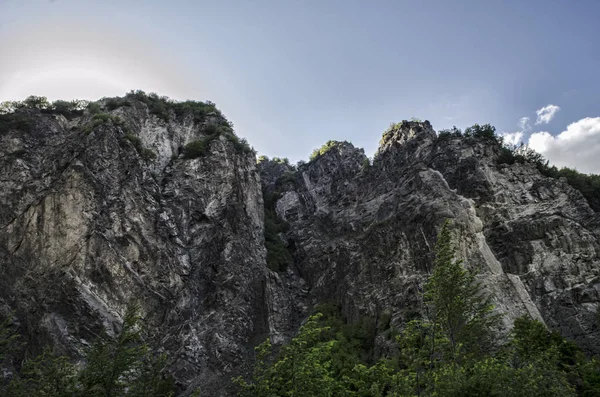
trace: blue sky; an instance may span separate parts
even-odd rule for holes
[[[524,133],[516,137],[529,142],[558,165],[570,165],[587,172],[600,172],[600,129],[600,2],[596,1],[351,1],[316,0],[294,1],[166,1],[0,0],[0,100],[19,99],[31,94],[67,99],[73,97],[95,99],[141,88],[178,99],[213,100],[234,123],[238,134],[247,138],[260,154],[289,157],[292,162],[307,158],[311,151],[329,139],[348,140],[372,154],[384,129],[392,122],[413,117],[430,120],[436,129],[489,122],[505,133]],[[536,111],[550,105],[559,108],[537,125]],[[518,127],[520,118],[529,117],[529,128]],[[576,155],[585,148],[585,156]]]

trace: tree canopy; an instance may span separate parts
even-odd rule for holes
[[[450,222],[446,222],[440,231],[436,248],[435,266],[425,285],[423,297],[426,309],[422,318],[410,322],[395,332],[396,352],[376,359],[372,349],[373,337],[376,331],[368,320],[355,324],[348,324],[332,305],[321,305],[289,343],[277,349],[267,340],[256,348],[257,355],[254,372],[250,379],[236,378],[240,396],[307,396],[327,397],[340,396],[371,397],[430,396],[457,397],[506,396],[511,397],[596,396],[600,389],[600,365],[597,359],[588,360],[578,348],[555,332],[550,332],[541,322],[525,317],[516,319],[513,332],[502,339],[497,326],[499,317],[473,271],[464,267],[461,261],[455,259]]]

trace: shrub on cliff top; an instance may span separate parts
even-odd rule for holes
[[[82,131],[87,134],[89,134],[99,126],[107,124],[112,124],[121,127],[126,133],[130,131],[128,128],[120,117],[116,116],[106,113],[96,113],[91,119],[91,120],[82,127]]]
[[[442,140],[442,141],[447,139],[456,138],[462,137],[462,131],[455,126],[454,126],[450,129],[444,129],[439,131],[438,134],[438,140]]]
[[[324,145],[319,148],[314,150],[311,154],[309,158],[309,161],[313,161],[317,159],[319,157],[323,155],[332,149],[338,146],[342,143],[350,143],[346,141],[341,142],[333,140],[328,140]]]
[[[400,129],[402,127],[403,123],[401,122],[395,122],[391,123],[387,129],[384,133],[385,133]]]
[[[443,141],[447,139],[461,137],[478,139],[482,139],[486,140],[495,141],[500,144],[504,143],[501,136],[496,135],[496,128],[489,124],[480,125],[475,123],[474,125],[466,128],[463,132],[455,126],[450,129],[443,129],[438,132],[438,139]]]
[[[131,133],[128,133],[122,138],[126,141],[130,141],[138,153],[145,161],[149,161],[153,160],[157,157],[156,153],[152,150],[144,147],[142,142],[140,138],[136,136]]]
[[[208,145],[212,139],[210,140],[206,138],[202,139],[196,140],[190,142],[184,146],[183,151],[183,157],[186,159],[191,159],[198,158],[205,155],[207,150]]]
[[[233,145],[235,149],[238,153],[242,153],[246,154],[254,152],[253,151],[252,147],[250,146],[245,138],[240,138],[232,132],[230,133],[225,133],[224,135]]]
[[[464,134],[465,137],[471,137],[488,139],[493,140],[497,140],[498,137],[496,136],[495,131],[496,131],[495,127],[489,124],[480,125],[475,123],[474,125],[465,129]]]
[[[123,98],[109,98],[106,102],[106,108],[110,111],[114,110],[121,107],[126,107],[131,106],[131,103],[127,100]]]
[[[211,142],[220,136],[224,136],[228,141],[232,143],[236,152],[245,154],[253,152],[253,150],[247,142],[245,138],[240,138],[235,134],[230,126],[219,124],[212,123],[205,125],[203,132],[207,135],[204,137],[190,142],[184,146],[183,154],[185,159],[191,159],[200,157],[206,154]]]
[[[0,103],[0,114],[8,114],[28,110],[37,110],[46,113],[56,113],[61,114],[66,117],[82,114],[84,109],[88,106],[89,101],[79,100],[70,100],[72,101],[57,100],[53,102],[49,102],[47,98],[43,96],[30,96],[22,101],[8,101]]]
[[[26,115],[15,113],[11,114],[0,114],[0,134],[4,134],[11,130],[17,130],[21,131],[30,132],[33,128],[35,124],[31,118]]]
[[[574,169],[566,168],[559,169],[554,166],[550,166],[548,161],[539,153],[523,144],[519,145],[509,145],[505,144],[502,136],[497,136],[495,127],[488,124],[481,125],[477,124],[467,128],[463,134],[459,128],[453,127],[452,129],[440,130],[438,134],[438,142],[442,143],[451,138],[463,138],[488,141],[499,145],[499,153],[496,159],[498,164],[506,164],[511,165],[516,163],[523,164],[531,164],[535,166],[542,175],[557,179],[564,177],[569,185],[580,191],[585,198],[592,209],[598,213],[600,210],[600,175],[588,174],[581,173]]]
[[[284,157],[285,158],[275,157],[271,160],[274,162],[280,164],[288,165],[290,164],[289,159]]]
[[[205,122],[207,115],[213,115],[222,120],[221,124],[232,127],[231,123],[228,122],[223,114],[216,108],[215,104],[209,101],[191,101],[191,100],[180,102],[171,99],[165,96],[160,96],[155,93],[148,94],[141,90],[135,90],[128,93],[125,97],[128,101],[135,100],[147,104],[149,109],[150,114],[156,115],[160,119],[168,122],[172,110],[176,117],[180,117],[190,113],[195,122]]]

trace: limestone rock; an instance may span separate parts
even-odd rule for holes
[[[266,160],[257,164],[254,154],[238,150],[233,142],[223,136],[210,142],[203,157],[187,160],[181,155],[184,144],[206,137],[206,123],[224,121],[211,114],[201,121],[181,114],[167,122],[151,114],[146,104],[138,102],[109,112],[124,123],[106,123],[85,133],[92,116],[88,113],[72,118],[32,111],[26,115],[36,124],[30,129],[12,129],[0,135],[0,311],[16,310],[18,325],[33,355],[49,342],[76,359],[102,329],[116,333],[128,301],[139,300],[150,331],[152,345],[168,353],[170,369],[182,390],[200,385],[207,396],[231,395],[228,379],[251,369],[254,346],[269,336],[276,345],[290,339],[316,303],[334,302],[352,322],[369,315],[381,332],[386,317],[399,327],[422,312],[421,292],[426,275],[432,270],[435,240],[442,223],[450,217],[459,254],[467,266],[480,270],[480,278],[504,315],[507,328],[515,317],[527,313],[579,343],[588,352],[598,353],[600,333],[596,320],[600,299],[600,219],[580,193],[562,181],[544,177],[528,164],[498,165],[499,145],[475,138],[439,139],[429,122],[402,122],[385,133],[372,165],[362,150],[340,141],[309,163],[297,166]],[[294,264],[279,274],[267,268],[264,233],[264,202],[290,227],[279,236],[293,254]],[[157,155],[154,161],[144,160],[125,134],[132,134]],[[389,350],[386,340],[377,337],[378,352]]]

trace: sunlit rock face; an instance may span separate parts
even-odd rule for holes
[[[32,354],[48,342],[76,357],[105,327],[110,335],[118,330],[126,305],[133,300],[140,303],[154,345],[169,353],[171,370],[181,385],[200,383],[208,390],[225,373],[233,373],[243,363],[248,363],[253,344],[287,325],[283,320],[272,321],[273,300],[283,301],[286,295],[277,274],[269,274],[265,265],[262,193],[254,154],[239,152],[229,140],[222,137],[212,141],[205,155],[195,159],[184,159],[180,153],[184,145],[193,140],[203,138],[206,124],[214,121],[209,114],[202,123],[182,116],[168,123],[150,115],[145,104],[135,103],[108,113],[120,117],[127,129],[107,122],[86,134],[85,127],[92,116],[88,114],[69,120],[60,115],[29,113],[36,126],[29,131],[12,130],[0,136],[0,168],[2,177],[0,195],[0,299],[4,310],[14,309]],[[156,154],[156,159],[145,162],[125,134],[132,134],[140,138],[142,145]]]
[[[579,343],[586,351],[599,353],[596,321],[600,288],[599,263],[600,219],[578,192],[562,181],[543,177],[532,165],[498,165],[499,148],[495,143],[473,139],[439,139],[428,122],[404,122],[384,134],[374,161],[348,143],[338,143],[309,163],[297,167],[267,160],[260,162],[224,137],[212,140],[203,156],[187,160],[182,153],[185,144],[205,137],[208,124],[222,121],[217,113],[200,120],[181,114],[167,122],[151,114],[146,104],[134,101],[131,106],[106,111],[123,123],[105,123],[89,131],[90,114],[73,117],[30,111],[33,128],[7,130],[0,135],[0,310],[14,310],[32,355],[48,343],[75,358],[105,328],[110,335],[117,331],[128,302],[140,302],[152,346],[169,354],[169,368],[182,390],[200,385],[206,396],[232,395],[229,379],[252,368],[253,347],[269,335],[276,344],[289,340],[317,302],[337,303],[351,322],[368,316],[375,322],[377,355],[389,349],[386,317],[397,327],[422,313],[421,293],[426,274],[431,271],[437,232],[446,219],[451,219],[458,253],[465,265],[475,269],[509,326],[513,318],[527,313]],[[294,262],[283,272],[268,270],[264,236],[264,203],[290,225],[279,237],[292,254]],[[145,159],[130,138],[138,137],[142,147],[152,151],[157,158]]]

